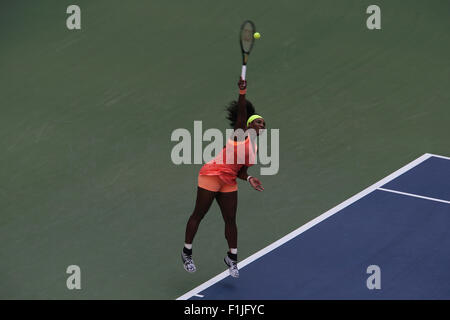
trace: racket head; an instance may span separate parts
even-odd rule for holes
[[[254,36],[253,36],[256,30],[255,25],[252,21],[248,20],[247,20],[242,23],[240,30],[240,37],[239,35],[240,44],[243,60],[243,65],[247,65],[248,57],[253,47],[254,41],[255,41]]]

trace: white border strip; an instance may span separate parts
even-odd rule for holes
[[[407,196],[414,197],[422,199],[428,200],[445,203],[450,204],[450,201],[434,198],[423,196],[420,195],[403,192],[398,191],[384,188],[378,188],[378,190],[394,193]]]
[[[425,154],[428,155],[431,157],[431,156],[444,159],[449,160],[450,160],[450,157],[447,157],[439,155],[428,153]]]
[[[378,189],[383,185],[403,174],[431,157],[439,157],[450,160],[450,158],[427,153],[413,161],[386,177],[365,189],[357,194],[331,209],[319,216],[297,229],[280,239],[252,255],[247,258],[238,264],[239,269],[243,268],[247,265],[299,235],[317,224],[321,222],[355,202],[372,192]],[[229,274],[228,269],[213,278],[200,285],[175,300],[186,300],[196,295],[216,283],[227,277]]]

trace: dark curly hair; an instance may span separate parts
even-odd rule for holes
[[[230,121],[230,125],[233,129],[235,125],[237,120],[238,105],[238,101],[231,101],[226,108],[227,113],[227,117],[226,118]],[[248,118],[256,113],[255,109],[252,103],[248,100],[246,100],[247,117],[246,122]]]

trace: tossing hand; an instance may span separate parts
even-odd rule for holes
[[[254,177],[250,177],[249,180],[249,182],[254,189],[258,191],[263,191],[264,189],[261,182],[259,181],[260,180]]]

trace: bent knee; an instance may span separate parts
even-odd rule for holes
[[[200,221],[203,219],[206,214],[206,212],[199,212],[195,211],[191,214],[190,218],[191,220]]]
[[[224,221],[226,225],[235,226],[236,226],[236,217],[234,216],[230,217],[224,217]]]

